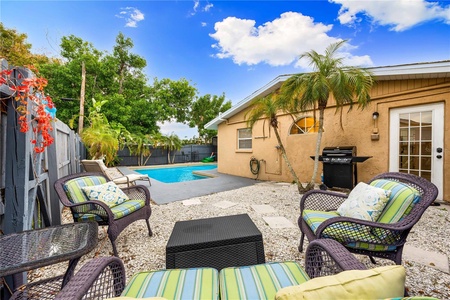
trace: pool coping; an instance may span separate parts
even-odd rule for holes
[[[235,176],[218,172],[216,168],[215,170],[201,171],[202,175],[209,177],[201,180],[188,181],[176,183],[164,183],[152,178],[150,187],[147,181],[138,181],[137,183],[148,187],[153,201],[160,205],[202,196],[235,189],[260,183],[261,181],[250,178]],[[136,173],[138,172],[132,171],[136,168],[134,167],[118,167],[125,174]],[[157,166],[153,167],[168,167],[194,165],[200,165],[193,163],[188,163],[184,164],[180,164]],[[150,166],[142,167],[143,168],[147,168]]]

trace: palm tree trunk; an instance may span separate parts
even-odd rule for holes
[[[296,184],[297,184],[299,193],[303,193],[306,191],[302,184],[300,183],[299,179],[294,170],[287,156],[285,148],[282,142],[279,134],[277,128],[274,127],[274,131],[279,145],[282,152],[282,155],[290,172],[292,175]]]
[[[324,109],[325,108],[319,108],[319,129],[316,144],[314,166],[312,177],[310,183],[310,185],[314,186],[316,177],[317,176],[319,161],[320,149],[323,132]]]

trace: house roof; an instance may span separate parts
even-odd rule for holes
[[[450,78],[450,60],[443,61],[430,62],[385,66],[368,68],[374,75],[377,80],[390,80],[436,78]],[[289,74],[287,75],[280,75],[239,102],[235,105],[206,124],[204,128],[208,129],[217,130],[219,124],[250,106],[253,100],[259,98],[266,96],[279,88],[283,83],[286,80],[294,74]]]

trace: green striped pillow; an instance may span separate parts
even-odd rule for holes
[[[377,222],[384,223],[395,223],[399,221],[409,213],[414,205],[420,201],[421,197],[420,193],[414,188],[403,183],[395,181],[383,179],[377,179],[370,183],[370,185],[391,191],[388,201],[381,215],[378,217]]]
[[[81,187],[98,185],[103,184],[107,182],[105,178],[101,176],[84,176],[86,177],[81,177],[73,179],[67,181],[63,187],[69,199],[72,203],[80,203],[88,200],[85,194],[82,190]]]
[[[266,299],[274,299],[276,292],[282,288],[299,284],[307,281],[310,278],[297,262],[290,261],[286,262],[275,262],[249,266],[225,268],[221,270],[219,275],[220,289],[220,300],[231,299],[257,299],[261,300]]]
[[[211,268],[192,268],[188,269],[173,269],[156,271],[142,272],[135,274],[128,283],[121,295],[121,296],[138,298],[155,297],[162,297],[168,299],[188,299],[192,300],[201,299],[218,299],[218,270]]]

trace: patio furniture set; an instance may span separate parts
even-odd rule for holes
[[[62,254],[55,249],[50,251],[47,258],[40,259],[25,253],[35,253],[33,248],[11,254],[29,258],[30,264],[8,263],[4,258],[0,258],[0,277],[6,276],[64,260],[71,260],[65,276],[60,276],[58,284],[53,286],[49,299],[104,299],[108,298],[127,299],[153,297],[168,299],[382,299],[405,296],[405,270],[401,263],[402,250],[408,234],[425,210],[437,198],[437,188],[430,182],[414,175],[395,173],[387,173],[377,176],[367,184],[359,185],[348,195],[329,191],[315,190],[305,193],[300,202],[300,216],[298,221],[301,231],[299,251],[303,251],[304,236],[310,241],[305,253],[305,266],[294,261],[276,262],[265,262],[262,234],[247,214],[176,222],[166,247],[166,269],[136,273],[126,285],[124,264],[118,257],[115,241],[122,230],[135,221],[142,219],[146,221],[150,237],[152,233],[148,219],[151,215],[150,196],[147,188],[137,185],[117,190],[102,173],[81,173],[60,178],[55,184],[55,188],[63,204],[71,209],[75,224],[61,226],[72,226],[71,231],[78,232],[75,226],[86,226],[88,233],[99,225],[108,226],[108,234],[115,257],[95,258],[88,262],[73,276],[73,271],[79,258],[93,248],[92,243],[96,243],[97,236],[69,234],[78,237],[82,246],[78,256],[70,254],[75,249],[63,250]],[[368,269],[350,252],[393,260],[396,265]],[[33,297],[38,281],[13,294],[13,299],[48,299],[44,297]],[[47,247],[56,243],[44,238],[41,243]],[[362,195],[368,199],[357,205],[354,201]],[[114,193],[113,199],[102,194]],[[2,236],[0,247],[4,244]]]

